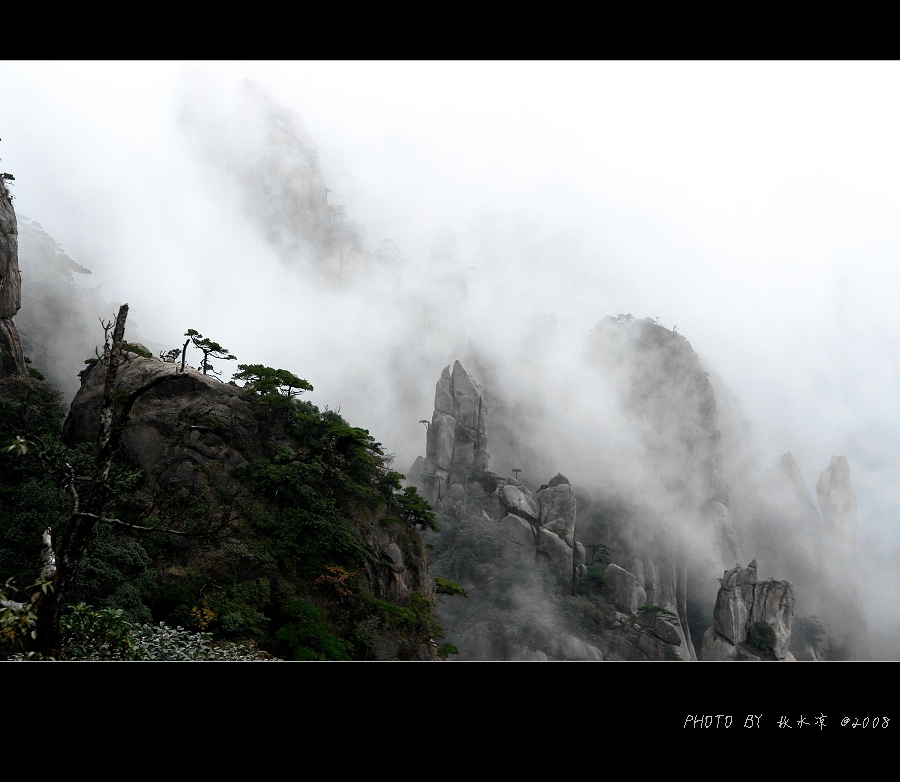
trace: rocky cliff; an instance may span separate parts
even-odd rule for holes
[[[766,476],[755,471],[740,434],[745,430],[728,401],[720,410],[714,386],[686,338],[651,321],[622,316],[602,320],[589,341],[591,359],[614,390],[627,427],[635,434],[639,462],[596,473],[592,482],[575,489],[561,472],[539,488],[491,472],[487,454],[492,428],[528,437],[514,421],[496,421],[487,391],[457,362],[445,368],[436,386],[434,414],[427,423],[426,456],[418,458],[407,474],[438,510],[442,533],[431,536],[437,573],[459,580],[470,589],[470,600],[442,604],[440,611],[468,659],[759,659],[745,641],[759,622],[774,628],[774,659],[790,659],[791,627],[795,610],[805,631],[802,658],[822,658],[829,642],[833,658],[865,657],[865,623],[855,555],[855,506],[846,459],[835,458],[818,483],[820,518],[794,458],[786,453],[778,470]],[[780,579],[758,579],[755,559],[747,569],[736,566],[746,550],[757,551]],[[530,451],[560,454],[554,443],[529,442]],[[832,554],[845,550],[847,562],[838,566]],[[605,454],[601,464],[615,464],[615,454]]]
[[[191,594],[192,611],[211,622],[210,629],[275,645],[291,642],[306,654],[325,654],[330,659],[435,659],[440,632],[433,618],[435,583],[420,536],[414,527],[388,515],[392,481],[380,449],[365,430],[352,428],[338,415],[274,393],[262,394],[222,382],[186,367],[130,353],[115,375],[118,399],[145,388],[133,406],[121,439],[122,467],[139,468],[137,487],[115,507],[130,523],[190,533],[196,538],[158,538],[156,566],[163,594]],[[106,356],[87,369],[64,426],[64,439],[70,447],[96,440],[105,376]],[[298,613],[316,625],[285,623],[286,612]],[[315,643],[307,639],[312,627],[318,627]]]
[[[689,342],[681,335],[650,320],[623,315],[602,320],[588,340],[590,361],[609,381],[624,416],[639,445],[640,464],[624,465],[624,472],[635,476],[627,488],[598,475],[596,485],[591,487],[598,511],[585,533],[603,539],[611,549],[613,562],[633,574],[647,594],[647,601],[675,613],[685,634],[685,659],[694,659],[705,626],[710,620],[715,594],[713,579],[717,573],[742,559],[742,549],[731,512],[729,490],[724,478],[719,414],[713,385]]]
[[[0,178],[0,378],[25,375],[26,371],[23,353],[17,329],[13,321],[21,306],[21,278],[18,262],[18,232],[16,216],[11,197],[5,181]]]
[[[429,535],[437,573],[459,581],[470,590],[468,600],[444,600],[438,614],[456,641],[463,659],[549,660],[631,659],[636,660],[690,659],[694,653],[677,613],[662,605],[648,605],[648,594],[633,574],[612,563],[604,569],[594,547],[590,563],[579,530],[577,496],[568,478],[559,472],[536,490],[515,478],[499,476],[488,469],[488,401],[480,386],[458,361],[444,369],[435,389],[435,410],[427,430],[427,456],[417,458],[407,478],[430,498],[438,512],[442,531]],[[599,601],[599,592],[604,590],[608,600]]]

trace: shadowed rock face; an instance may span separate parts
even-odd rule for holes
[[[259,409],[238,389],[187,367],[181,372],[178,365],[129,353],[116,375],[117,388],[124,392],[155,384],[135,402],[122,438],[121,456],[143,471],[141,490],[164,502],[174,488],[199,496],[213,508],[237,509],[236,524],[244,523],[246,516],[242,503],[255,497],[245,467],[255,459],[270,458],[280,444],[296,450],[297,444],[271,416],[259,415]],[[404,534],[400,524],[388,528],[362,520],[358,525],[367,549],[364,583],[371,594],[378,599],[404,604],[415,590],[434,599],[434,577],[417,534]],[[64,440],[68,445],[96,442],[106,367],[104,359],[85,371],[81,389],[75,397],[64,425]]]
[[[136,401],[122,439],[122,454],[128,461],[141,466],[145,473],[147,490],[156,491],[173,479],[183,486],[192,488],[209,487],[239,491],[241,485],[234,481],[231,470],[263,455],[265,443],[249,403],[242,397],[240,389],[220,382],[187,367],[181,372],[178,365],[129,353],[128,359],[117,372],[117,386],[130,392],[159,380],[163,381]],[[85,373],[81,389],[75,397],[64,425],[64,438],[67,443],[93,442],[97,436],[106,365],[101,360]]]
[[[18,264],[18,233],[16,216],[5,181],[0,178],[0,378],[26,375],[26,369],[20,340],[13,319],[21,307],[21,277]]]

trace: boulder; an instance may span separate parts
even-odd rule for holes
[[[614,564],[609,564],[604,572],[611,578],[614,595],[614,602],[624,610],[632,614],[636,614],[639,608],[647,603],[647,593],[633,574]]]
[[[500,510],[505,513],[517,515],[535,524],[538,522],[539,510],[536,503],[524,488],[508,484],[501,487],[499,494]]]
[[[567,482],[552,483],[538,494],[539,511],[538,520],[540,526],[554,532],[558,532],[570,541],[574,540],[575,522],[577,504],[575,496]],[[558,474],[555,478],[562,478]]]
[[[507,562],[515,562],[524,561],[533,562],[535,558],[535,536],[534,527],[526,521],[518,516],[512,515],[506,515],[497,522],[503,541],[501,549],[501,558]]]
[[[573,548],[555,532],[550,531],[542,527],[538,527],[536,539],[537,552],[547,558],[562,573],[571,581],[573,571]]]

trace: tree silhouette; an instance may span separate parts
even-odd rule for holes
[[[190,340],[203,354],[203,358],[200,367],[204,375],[210,372],[217,376],[220,374],[215,370],[209,360],[210,357],[219,359],[230,360],[236,360],[236,356],[229,354],[228,349],[213,341],[205,337],[194,329],[188,329],[184,335],[190,338]]]

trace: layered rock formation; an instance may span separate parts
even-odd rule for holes
[[[707,629],[704,635],[701,656],[702,660],[731,660],[764,659],[764,651],[747,646],[748,638],[758,623],[764,623],[771,627],[773,638],[772,653],[775,659],[793,659],[789,652],[791,628],[796,597],[791,582],[772,579],[758,582],[756,559],[745,568],[738,566],[726,572],[722,579],[715,606],[713,626]]]
[[[23,353],[17,329],[13,321],[21,306],[21,278],[18,262],[18,232],[16,216],[6,182],[0,177],[0,378],[26,375],[26,370]]]

